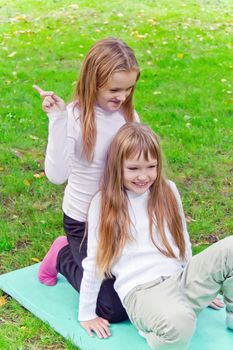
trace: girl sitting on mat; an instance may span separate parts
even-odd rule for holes
[[[77,84],[73,103],[66,107],[64,101],[52,92],[44,91],[37,86],[33,86],[43,99],[42,109],[48,114],[49,122],[49,132],[45,163],[45,172],[50,181],[59,185],[68,179],[63,200],[64,226],[67,237],[61,236],[56,239],[40,266],[38,277],[41,283],[51,286],[56,284],[58,271],[64,275],[74,288],[79,292],[83,272],[82,261],[86,254],[86,239],[84,235],[86,224],[88,207],[93,196],[99,188],[99,181],[103,171],[107,148],[119,128],[128,121],[140,121],[133,107],[133,95],[135,86],[140,74],[138,65],[133,51],[123,41],[113,38],[106,38],[96,43],[90,50],[85,58]],[[113,278],[103,281],[98,298],[96,313],[112,322],[116,322],[126,319],[127,315],[113,287]]]
[[[146,340],[152,349],[186,349],[194,331],[198,315],[217,295],[220,289],[223,290],[227,314],[226,322],[228,327],[233,329],[233,236],[223,239],[192,258],[191,247],[180,196],[176,186],[163,175],[161,151],[158,139],[151,129],[139,123],[126,123],[118,132],[111,143],[107,157],[101,189],[92,200],[88,216],[88,253],[83,262],[84,272],[80,294],[79,319],[82,326],[91,336],[93,331],[102,339],[110,336],[109,322],[96,314],[96,304],[99,288],[105,277],[115,276],[114,286],[132,322]]]

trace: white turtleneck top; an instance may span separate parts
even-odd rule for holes
[[[62,207],[65,214],[74,219],[82,222],[87,221],[87,213],[90,202],[94,194],[98,191],[100,178],[102,174],[107,150],[113,138],[119,129],[125,122],[122,111],[108,112],[96,106],[94,110],[95,112],[97,132],[97,139],[95,148],[93,161],[89,164],[82,153],[82,141],[81,128],[78,109],[73,110],[73,104],[69,104],[64,112],[49,113],[49,131],[45,162],[45,171],[46,175],[51,182],[57,184],[61,184],[68,180],[65,190]],[[135,111],[135,122],[140,120]]]
[[[176,186],[173,182],[169,181],[171,187],[177,200],[182,221],[183,231],[186,244],[186,256],[184,260],[169,258],[162,254],[151,241],[149,231],[149,222],[147,210],[147,205],[149,192],[139,195],[127,190],[128,200],[128,207],[130,218],[132,222],[131,228],[131,233],[134,239],[127,242],[121,254],[114,263],[112,267],[112,273],[116,279],[114,287],[124,306],[124,298],[132,289],[138,285],[152,281],[161,276],[171,276],[182,269],[190,259],[192,255],[191,246],[186,226],[185,218],[179,193]],[[93,199],[91,203],[88,215],[88,249],[87,256],[83,261],[84,273],[80,293],[79,320],[84,321],[92,319],[97,316],[95,312],[98,293],[102,281],[98,276],[96,268],[96,254],[98,242],[98,231],[100,208],[100,191]],[[166,224],[165,231],[169,242],[176,256],[179,256],[178,249]],[[155,226],[153,234],[156,242],[161,246]]]

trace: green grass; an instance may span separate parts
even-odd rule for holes
[[[233,137],[233,86],[232,40],[233,26],[232,17],[233,1],[152,1],[131,0],[114,2],[104,1],[63,1],[1,0],[0,11],[0,72],[1,78],[0,109],[0,199],[0,272],[4,273],[33,263],[33,258],[42,259],[50,244],[56,236],[63,233],[61,208],[63,187],[50,184],[43,174],[43,163],[47,137],[47,117],[40,109],[41,101],[31,86],[35,83],[46,89],[53,90],[68,102],[72,99],[73,88],[82,60],[89,48],[96,40],[108,36],[116,36],[122,38],[135,50],[142,72],[135,95],[135,105],[143,121],[149,123],[161,138],[168,165],[169,177],[176,182],[182,194],[185,211],[190,222],[188,226],[195,254],[216,240],[231,234],[233,229],[232,211]],[[21,307],[9,297],[8,302],[0,308],[0,349],[76,349],[74,347]]]

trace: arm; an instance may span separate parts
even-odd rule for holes
[[[72,116],[68,116],[68,112],[66,106],[64,102],[61,98],[57,96],[51,91],[44,91],[39,87],[33,84],[33,87],[40,95],[43,101],[42,104],[42,109],[47,113],[49,120],[49,124],[48,141],[46,153],[45,164],[45,172],[49,180],[53,183],[57,184],[61,184],[66,181],[71,171],[70,156],[74,151],[75,141],[72,137],[68,137],[67,130],[69,120],[72,120]]]
[[[74,153],[75,145],[75,139],[68,137],[67,133],[68,121],[68,111],[66,110],[59,113],[48,113],[49,122],[48,141],[46,150],[45,163],[45,171],[46,175],[51,182],[57,184],[62,184],[67,180],[69,175],[71,171],[71,154]]]
[[[92,330],[96,333],[99,338],[108,338],[111,334],[109,330],[109,323],[107,320],[97,316],[96,311],[95,313],[96,307],[97,299],[102,279],[98,276],[98,272],[96,266],[96,254],[98,243],[98,228],[99,220],[100,198],[100,193],[98,193],[93,199],[90,206],[88,214],[88,233],[87,256],[83,261],[83,269],[84,267],[83,277],[81,285],[80,292],[79,313],[78,318],[82,327],[87,331],[90,336],[92,336]]]

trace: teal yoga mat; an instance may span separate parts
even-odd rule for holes
[[[56,286],[50,287],[45,286],[39,283],[37,279],[37,272],[39,263],[31,266],[8,273],[4,274],[0,276],[0,289],[15,298],[18,302],[35,315],[42,320],[47,323],[60,334],[83,350],[148,350],[149,348],[143,338],[139,336],[136,330],[129,321],[111,325],[112,337],[105,339],[91,338],[80,326],[77,320],[78,294],[67,282],[62,276],[59,276],[58,282]],[[233,331],[227,330],[225,326],[225,310],[217,311],[208,308],[201,313],[198,319],[198,324],[196,332],[190,344],[189,350],[233,350]]]

